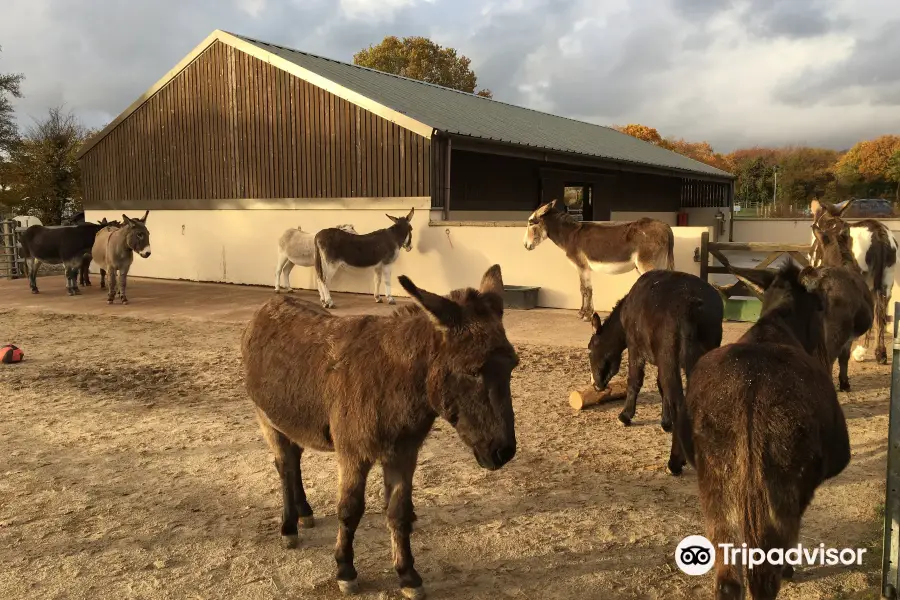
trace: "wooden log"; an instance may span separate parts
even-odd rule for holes
[[[579,410],[607,401],[624,399],[626,392],[626,385],[624,381],[613,381],[604,391],[597,391],[592,387],[581,390],[571,391],[569,398],[569,403],[572,408]]]

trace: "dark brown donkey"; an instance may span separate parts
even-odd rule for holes
[[[887,352],[884,341],[884,333],[888,317],[887,312],[893,289],[898,247],[897,240],[887,226],[875,219],[865,219],[850,224],[848,229],[851,240],[851,255],[859,267],[868,286],[872,293],[874,305],[875,359],[877,363],[887,364]],[[835,205],[813,201],[810,207],[814,218],[814,222],[827,229],[832,222],[843,223],[842,216],[852,205],[852,199]],[[809,260],[813,266],[821,266],[823,255],[819,242],[813,233],[813,241]],[[858,346],[853,352],[854,360],[863,361],[873,328],[869,328],[866,334],[864,344]]]
[[[645,366],[648,362],[658,367],[657,387],[662,399],[662,428],[668,432],[672,431],[672,420],[684,398],[681,375],[682,368],[688,378],[699,357],[722,343],[723,300],[713,286],[696,276],[678,271],[654,270],[641,275],[627,294],[615,306],[604,323],[596,313],[592,320],[594,332],[589,343],[591,378],[595,388],[601,390],[607,387],[611,378],[619,371],[624,350],[628,349],[628,374],[625,406],[618,418],[626,426],[630,425],[636,410],[636,399],[643,384]],[[668,473],[681,474],[684,462],[676,435],[672,435],[672,450],[668,464]]]
[[[731,544],[768,551],[796,546],[802,517],[820,483],[841,473],[850,461],[850,447],[845,419],[829,374],[823,331],[824,304],[817,288],[819,281],[814,268],[799,269],[792,262],[779,271],[731,268],[736,275],[752,280],[765,291],[760,319],[735,343],[725,345],[702,356],[692,372],[683,409],[679,412],[676,424],[687,460],[697,470],[700,498],[708,538],[714,545]],[[793,576],[793,568],[764,562],[748,570],[750,596],[756,600],[776,598],[783,578]],[[721,552],[716,553],[716,598],[741,599],[744,578],[741,565],[725,564]]]
[[[526,250],[534,250],[546,237],[563,250],[579,272],[582,301],[579,317],[586,321],[592,318],[593,312],[591,272],[596,271],[609,274],[624,274],[636,269],[642,274],[653,269],[674,269],[674,236],[670,226],[656,219],[643,218],[636,221],[603,223],[595,222],[579,222],[572,218],[558,199],[537,208],[528,220],[524,242]]]
[[[516,441],[509,379],[519,360],[503,329],[502,273],[496,264],[483,275],[480,289],[458,289],[444,297],[419,289],[404,275],[398,281],[417,303],[400,308],[391,316],[333,316],[320,306],[284,296],[277,296],[258,309],[241,339],[246,384],[265,438],[274,453],[276,467],[281,477],[284,507],[281,533],[288,547],[297,545],[299,520],[304,526],[313,526],[313,512],[307,501],[301,477],[300,459],[304,449],[336,452],[339,470],[338,532],[336,554],[338,587],[347,594],[356,590],[357,572],[353,564],[353,537],[364,511],[364,495],[367,476],[374,463],[381,462],[385,484],[385,507],[391,535],[393,562],[406,598],[423,598],[422,580],[415,569],[409,539],[413,520],[412,483],[419,449],[438,415],[449,421],[481,467],[497,470],[515,456]]]
[[[335,227],[323,229],[316,233],[314,239],[317,285],[322,305],[327,308],[333,308],[334,304],[328,286],[331,279],[343,265],[359,268],[374,268],[374,295],[376,303],[381,301],[379,293],[382,279],[384,279],[385,295],[389,304],[396,303],[391,294],[391,271],[393,263],[397,260],[401,248],[409,252],[412,247],[412,229],[411,222],[414,212],[414,208],[404,217],[386,216],[394,222],[392,226],[364,234],[356,234]]]

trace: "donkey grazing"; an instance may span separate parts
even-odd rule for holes
[[[852,242],[851,252],[863,275],[869,288],[872,292],[874,301],[875,359],[880,364],[887,364],[887,352],[884,341],[884,331],[887,324],[887,312],[892,293],[897,256],[898,243],[891,231],[882,223],[873,219],[864,219],[849,225],[849,232]],[[843,214],[852,204],[852,200],[833,205],[813,200],[810,207],[815,221],[821,228],[828,228],[832,221],[840,221]],[[814,232],[809,262],[814,266],[822,265],[823,251]],[[853,352],[854,359],[859,362],[863,360],[872,332],[872,327],[866,332],[865,345],[858,345]]]
[[[482,468],[497,470],[513,458],[517,449],[509,379],[519,360],[502,327],[503,285],[499,264],[485,272],[479,289],[457,289],[445,297],[417,288],[405,275],[398,280],[417,303],[397,309],[392,316],[334,316],[321,307],[284,295],[275,296],[257,311],[241,338],[245,380],[264,436],[274,454],[281,481],[284,505],[281,532],[286,545],[293,548],[298,543],[298,521],[306,528],[315,524],[302,482],[300,461],[304,448],[336,452],[339,470],[338,534],[335,555],[339,588],[347,594],[357,589],[357,572],[353,564],[353,538],[364,511],[366,478],[373,464],[380,461],[384,473],[385,509],[391,534],[393,562],[406,598],[424,598],[421,578],[414,567],[409,538],[413,521],[412,482],[419,449],[438,415],[450,422]]]
[[[604,324],[595,312],[592,319],[594,332],[589,343],[591,378],[595,388],[601,391],[607,387],[611,378],[619,371],[624,350],[628,349],[628,375],[625,405],[618,418],[623,425],[630,425],[636,410],[636,399],[643,384],[646,362],[658,367],[657,386],[662,399],[662,429],[667,432],[672,432],[672,421],[684,399],[681,375],[682,368],[688,378],[699,357],[722,343],[723,300],[714,287],[696,276],[678,271],[654,270],[641,275],[627,294],[616,304]],[[668,468],[670,474],[680,474],[684,463],[675,431]]]
[[[383,277],[386,297],[389,304],[396,304],[391,294],[391,271],[393,263],[397,260],[401,248],[409,252],[412,247],[412,229],[411,222],[414,212],[413,207],[406,217],[386,216],[394,222],[392,226],[365,234],[355,234],[335,228],[321,229],[315,236],[315,265],[321,304],[328,309],[335,306],[327,286],[338,269],[345,265],[358,268],[374,268],[374,296],[376,302],[381,302],[379,291]]]
[[[109,276],[108,304],[113,304],[117,290],[117,272],[120,277],[118,284],[118,294],[121,298],[123,304],[128,304],[126,293],[128,271],[133,261],[133,255],[135,251],[143,258],[148,258],[151,254],[149,232],[145,225],[149,212],[145,210],[145,215],[139,219],[132,219],[123,214],[123,225],[106,227],[97,234],[93,247],[92,256],[100,269],[102,289],[107,272]]]
[[[282,285],[289,294],[293,292],[290,282],[290,274],[294,266],[314,267],[315,263],[315,253],[314,234],[304,231],[299,227],[286,230],[278,240],[278,259],[275,274],[275,293],[279,293]],[[336,229],[355,234],[357,233],[352,224],[340,224]]]
[[[609,274],[625,274],[636,268],[641,275],[653,269],[674,269],[674,236],[670,226],[660,221],[646,217],[636,221],[603,223],[577,221],[567,214],[565,207],[557,199],[538,208],[529,218],[524,239],[525,248],[530,251],[537,247],[547,237],[564,251],[567,257],[579,271],[581,285],[582,305],[578,316],[588,322],[593,314],[591,271],[597,271]]]
[[[791,262],[779,271],[729,268],[765,290],[760,319],[736,342],[713,350],[701,357],[692,373],[683,410],[679,411],[676,424],[687,461],[696,468],[703,514],[708,537],[715,547],[724,542],[763,550],[786,549],[797,544],[801,519],[819,484],[837,475],[850,463],[850,448],[846,422],[830,377],[823,333],[823,300],[818,291],[819,279],[811,266],[801,270]],[[748,570],[750,596],[755,599],[775,599],[783,577],[791,578],[794,569],[764,562]],[[723,599],[742,598],[743,578],[740,565],[726,564],[718,555],[716,567],[716,598]]]
[[[77,295],[81,293],[78,287],[78,276],[85,262],[89,263],[91,258],[91,249],[97,233],[108,224],[104,218],[100,223],[86,223],[77,225],[51,228],[40,225],[32,225],[20,234],[20,241],[29,277],[29,282],[32,293],[39,293],[37,285],[37,272],[42,263],[65,265],[66,275],[66,287],[69,295]]]

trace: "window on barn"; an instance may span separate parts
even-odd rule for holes
[[[590,185],[570,183],[567,183],[564,188],[564,201],[570,215],[577,220],[592,220],[592,190]]]

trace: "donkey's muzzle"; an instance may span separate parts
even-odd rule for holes
[[[147,258],[151,256],[151,252],[149,251],[145,251],[147,252],[141,252],[140,255],[143,258]]]
[[[513,445],[505,446],[498,448],[484,455],[476,450],[474,453],[479,466],[492,471],[500,469],[514,457],[516,452],[516,447],[514,443]]]

